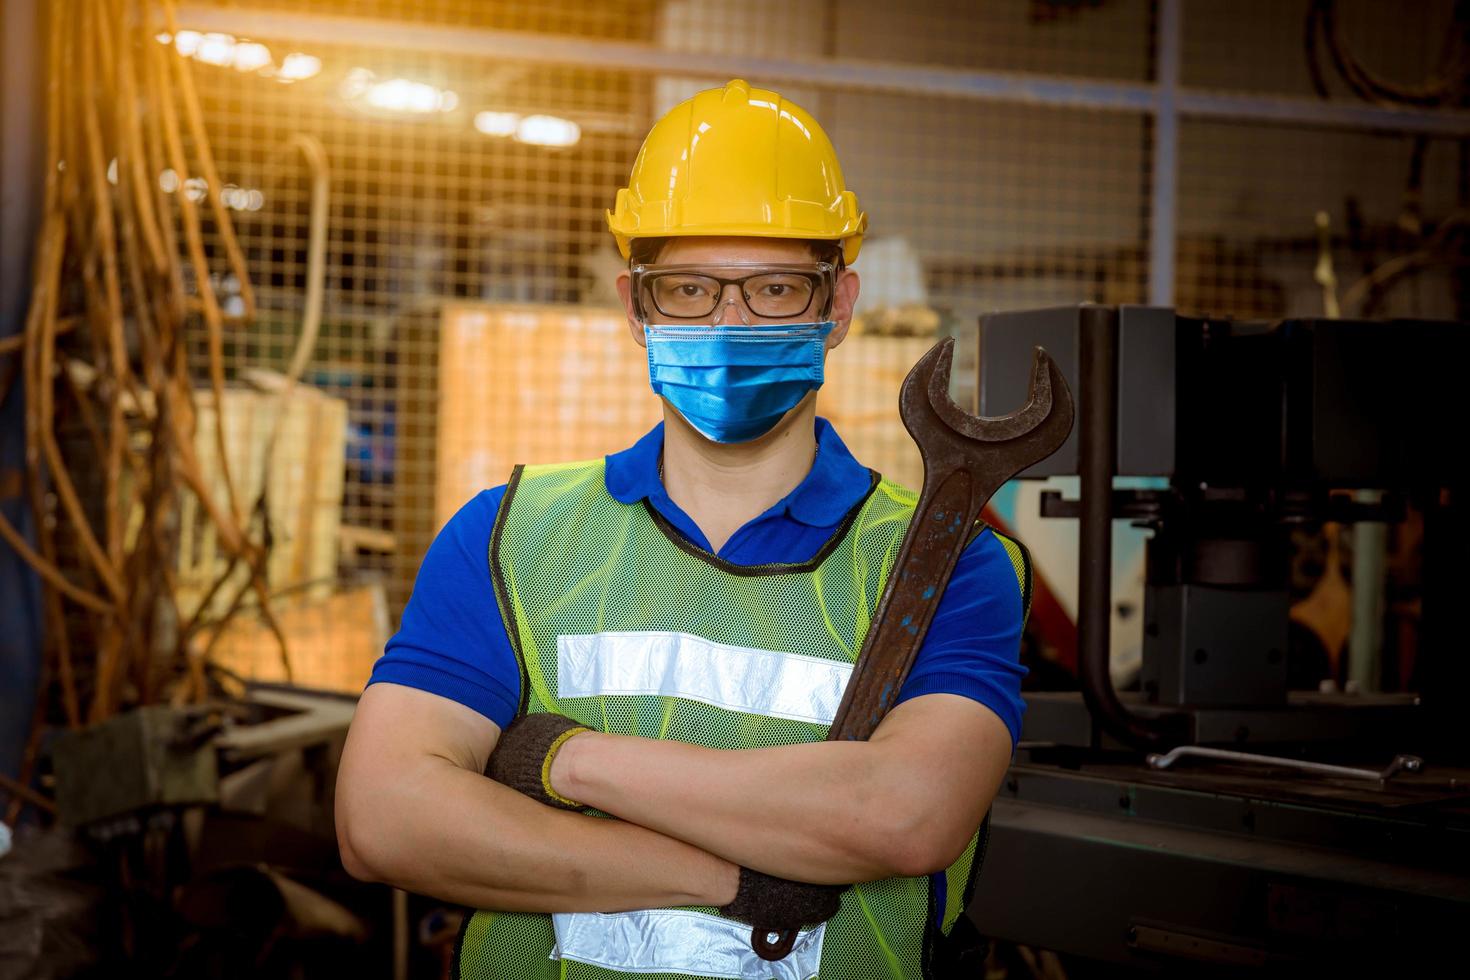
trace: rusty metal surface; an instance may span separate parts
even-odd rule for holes
[[[996,417],[974,417],[958,407],[947,394],[954,341],[948,338],[936,345],[917,363],[903,383],[900,398],[900,413],[922,456],[925,472],[923,491],[828,738],[835,740],[862,740],[870,736],[895,701],[955,565],[982,510],[996,490],[1017,473],[1054,452],[1070,432],[1074,415],[1072,396],[1059,369],[1041,347],[1035,349],[1029,400],[1013,414]]]
[[[925,476],[922,492],[827,740],[865,740],[874,732],[897,698],[959,557],[970,539],[970,532],[991,497],[1008,479],[1054,452],[1068,436],[1075,415],[1071,394],[1059,369],[1041,347],[1036,347],[1028,402],[1012,414],[996,417],[972,416],[955,404],[948,394],[954,339],[946,338],[930,349],[907,375],[900,391],[900,414],[923,459]],[[764,930],[752,930],[751,948],[763,959],[779,960],[789,953],[796,938],[796,929],[780,933],[774,942]]]

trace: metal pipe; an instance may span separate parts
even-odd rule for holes
[[[1401,772],[1419,772],[1423,764],[1422,758],[1410,755],[1399,755],[1383,770],[1362,769],[1289,758],[1193,746],[1182,746],[1174,749],[1166,754],[1150,754],[1147,758],[1148,766],[1158,770],[1167,769],[1182,758],[1193,757],[1231,762],[1289,768],[1321,775],[1370,780],[1384,782]]]
[[[1166,716],[1152,723],[1131,714],[1118,698],[1110,676],[1112,489],[1116,458],[1117,414],[1118,316],[1116,307],[1087,304],[1079,310],[1080,399],[1079,462],[1081,509],[1079,524],[1079,591],[1078,622],[1079,672],[1083,697],[1095,722],[1105,732],[1129,747],[1152,750],[1177,739],[1183,716]]]
[[[178,23],[191,29],[332,45],[378,46],[394,50],[514,61],[719,79],[742,77],[899,94],[926,95],[1017,104],[1150,114],[1158,110],[1156,85],[1070,78],[1020,72],[974,71],[855,59],[818,58],[799,60],[671,50],[643,42],[551,37],[531,33],[385,20],[185,5],[179,9]],[[1176,99],[1180,116],[1453,136],[1470,134],[1470,113],[1319,100],[1179,90]]]
[[[1149,304],[1155,306],[1174,306],[1177,191],[1177,161],[1179,134],[1178,102],[1180,74],[1180,51],[1182,44],[1182,0],[1162,0],[1158,7],[1155,66],[1158,103],[1153,117],[1149,245]]]
[[[1381,689],[1383,634],[1387,572],[1388,525],[1381,521],[1358,521],[1352,525],[1353,545],[1352,594],[1352,627],[1349,639],[1347,680],[1355,682],[1358,692],[1375,692]],[[1373,505],[1381,503],[1384,494],[1376,490],[1359,490],[1353,495],[1358,502]]]

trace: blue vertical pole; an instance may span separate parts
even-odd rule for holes
[[[30,292],[31,256],[39,219],[44,160],[44,114],[42,107],[44,64],[40,0],[2,0],[0,40],[0,220],[0,339],[22,332]],[[41,669],[42,645],[40,584],[32,569],[7,545],[0,541],[0,772],[14,774],[18,769],[29,730]],[[0,408],[0,512],[31,541],[35,541],[30,508],[24,492],[24,390],[19,374]],[[18,352],[0,359],[0,380],[17,368]]]

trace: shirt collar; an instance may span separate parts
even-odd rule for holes
[[[855,459],[828,420],[818,417],[815,428],[818,449],[812,468],[800,484],[766,513],[787,513],[798,522],[814,527],[834,527],[870,491],[872,478],[869,470]],[[606,456],[605,482],[609,494],[622,503],[634,503],[648,498],[656,507],[668,499],[658,472],[659,460],[663,444],[664,428],[661,422],[627,449]]]

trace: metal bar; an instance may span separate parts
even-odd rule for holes
[[[1284,124],[1343,129],[1356,129],[1433,135],[1451,137],[1465,134],[1470,126],[1470,112],[1442,110],[1401,109],[1335,100],[1314,100],[1283,97],[1257,96],[1181,89],[1177,99],[1181,116],[1271,124]]]
[[[1078,641],[1079,672],[1083,697],[1096,727],[1126,745],[1140,749],[1164,747],[1181,741],[1183,718],[1171,714],[1149,719],[1133,714],[1122,704],[1112,683],[1110,671],[1110,646],[1112,595],[1113,480],[1116,472],[1117,418],[1118,312],[1114,307],[1085,304],[1079,310],[1080,420],[1078,463],[1081,505],[1079,524]]]
[[[1384,782],[1402,771],[1417,772],[1422,766],[1422,760],[1416,756],[1399,755],[1383,770],[1360,769],[1297,759],[1193,746],[1180,746],[1165,754],[1151,754],[1147,756],[1148,766],[1160,770],[1167,769],[1182,758],[1195,757],[1221,761],[1294,769],[1315,774]]]
[[[320,44],[376,46],[397,50],[620,70],[645,74],[667,74],[724,79],[737,76],[898,94],[925,95],[1038,106],[1144,113],[1156,112],[1158,95],[1154,85],[1011,72],[973,71],[864,60],[824,58],[793,60],[671,50],[647,43],[545,36],[531,33],[417,24],[385,20],[189,6],[180,8],[179,23],[191,29]],[[1179,90],[1176,108],[1182,116],[1454,136],[1470,134],[1470,113],[1370,106],[1351,103]]]
[[[1153,125],[1149,244],[1149,304],[1158,307],[1172,307],[1174,302],[1179,123],[1178,103],[1183,22],[1181,0],[1161,0],[1158,9],[1155,42],[1155,68],[1157,88],[1157,102]]]

